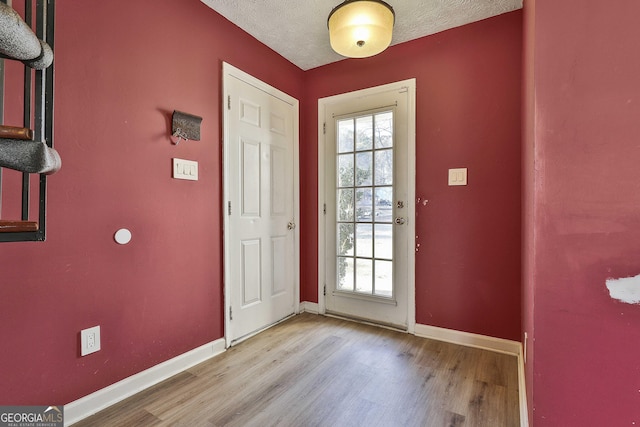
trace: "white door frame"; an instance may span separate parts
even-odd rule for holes
[[[395,90],[408,90],[407,121],[407,132],[408,138],[407,145],[407,181],[407,224],[408,229],[407,250],[408,255],[407,266],[408,295],[407,308],[407,332],[414,334],[415,328],[415,239],[411,237],[415,235],[415,182],[415,173],[416,169],[415,160],[416,99],[416,80],[415,78],[319,99],[318,104],[318,257],[318,310],[320,314],[326,314],[326,299],[324,293],[326,281],[326,247],[325,236],[326,228],[324,211],[325,197],[325,181],[324,177],[326,169],[325,147],[326,139],[323,125],[328,107],[332,105],[357,98]]]
[[[224,233],[223,265],[224,271],[224,331],[226,348],[230,347],[232,339],[230,319],[231,296],[232,290],[230,274],[230,269],[227,262],[231,259],[227,242],[231,241],[229,233],[229,218],[227,210],[227,204],[229,200],[229,169],[228,146],[229,140],[228,129],[229,111],[227,101],[229,95],[227,83],[230,78],[236,78],[281,100],[293,106],[294,110],[293,131],[293,188],[294,192],[293,199],[293,209],[295,221],[299,224],[300,218],[299,195],[299,104],[298,100],[239,69],[223,61],[222,68],[223,90],[221,106],[223,111],[223,198],[222,209]],[[299,226],[293,230],[294,240],[294,313],[299,313],[300,301],[300,253]]]

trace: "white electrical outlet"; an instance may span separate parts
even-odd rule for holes
[[[100,337],[100,326],[96,326],[81,331],[81,356],[83,356],[99,351],[101,346]]]

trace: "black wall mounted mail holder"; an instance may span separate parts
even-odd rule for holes
[[[0,150],[4,164],[0,164],[0,220],[0,242],[41,241],[46,240],[47,198],[47,174],[55,172],[60,166],[60,159],[54,148],[53,122],[54,104],[54,69],[53,60],[55,24],[55,0],[25,0],[17,3],[24,5],[24,19],[7,6],[10,1],[0,0],[0,59],[0,93]],[[19,77],[22,73],[23,97],[9,98],[3,88],[7,76]],[[23,121],[17,128],[4,122],[5,113],[8,109],[16,114],[22,109]],[[22,171],[21,192],[16,192],[16,179],[4,179],[5,174],[16,176],[4,168]],[[24,67],[6,66],[7,59],[23,62]],[[5,205],[12,206],[10,211],[2,209]],[[9,197],[4,197],[5,190]]]
[[[200,126],[202,121],[202,117],[197,116],[179,111],[175,110],[172,116],[172,136],[177,138],[176,145],[181,139],[199,141],[200,139]]]
[[[0,58],[5,58],[19,60],[29,67],[39,70],[43,70],[50,66],[53,60],[53,52],[50,46],[43,40],[39,39],[29,26],[15,10],[4,2],[0,2]]]

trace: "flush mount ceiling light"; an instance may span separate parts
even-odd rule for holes
[[[331,11],[328,18],[328,24],[331,47],[340,55],[353,58],[363,58],[375,55],[385,50],[391,44],[393,26],[395,21],[395,14],[393,8],[385,2],[380,0],[346,0]]]

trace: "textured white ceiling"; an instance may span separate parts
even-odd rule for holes
[[[344,59],[330,48],[327,26],[327,18],[331,10],[343,0],[201,0],[201,1],[303,70],[306,70]],[[396,16],[392,45],[404,42],[522,8],[522,0],[386,0],[394,8]]]

